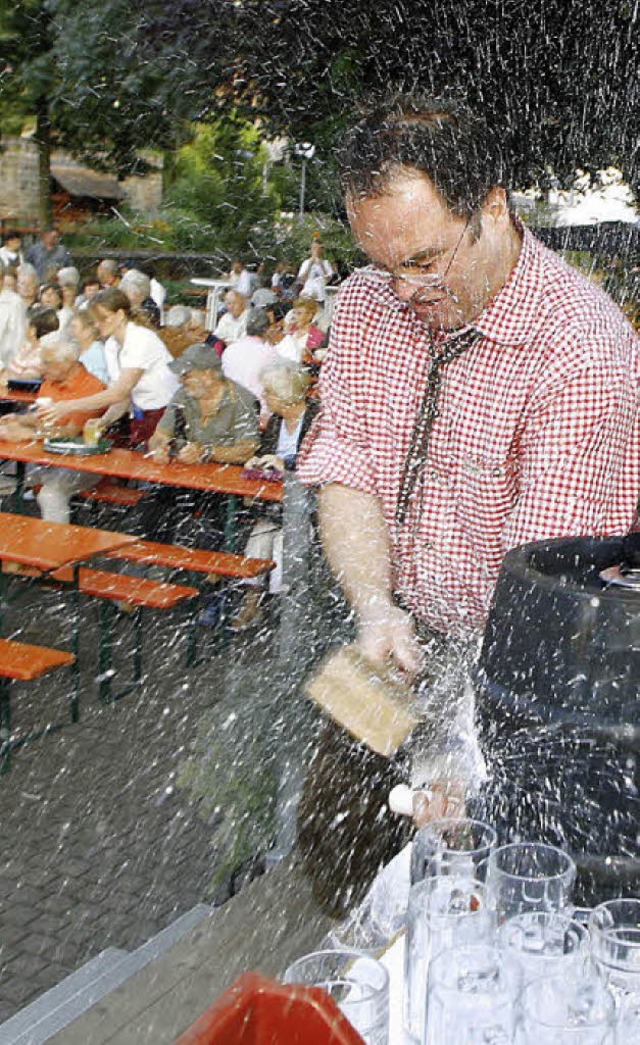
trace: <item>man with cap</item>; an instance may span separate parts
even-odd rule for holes
[[[216,352],[201,342],[191,346],[177,359],[170,364],[170,369],[180,376],[181,386],[173,397],[149,442],[150,449],[157,459],[168,460],[172,449],[178,459],[187,463],[215,460],[226,463],[242,464],[256,452],[259,441],[257,403],[255,397],[243,387],[224,377],[221,362]]]
[[[255,454],[259,444],[257,400],[246,390],[223,376],[220,359],[215,351],[202,342],[191,346],[169,366],[181,379],[181,386],[172,398],[149,441],[150,450],[157,461],[168,462],[173,458],[187,464],[216,461],[232,464],[242,464]],[[141,528],[146,537],[162,542],[186,544],[215,550],[222,545],[224,526],[219,497],[206,492],[165,486],[158,489],[142,503]]]

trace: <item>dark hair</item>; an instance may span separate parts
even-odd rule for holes
[[[8,229],[3,233],[2,240],[3,245],[9,241],[13,239],[22,239],[22,235],[18,230],[14,229]]]
[[[452,212],[467,219],[481,206],[491,188],[505,185],[505,169],[499,131],[489,125],[483,116],[473,112],[463,103],[411,94],[399,94],[389,98],[364,114],[347,134],[339,153],[342,184],[346,197],[364,198],[384,195],[401,167],[413,169],[427,176]]]
[[[54,282],[46,282],[40,286],[39,291],[39,297],[41,298],[42,294],[47,290],[54,290],[62,301],[62,292],[60,287],[58,283]]]
[[[264,310],[269,315],[273,315],[273,322],[276,323],[284,319],[292,307],[291,303],[278,301],[266,305]]]
[[[52,308],[44,306],[38,304],[34,304],[27,309],[27,323],[34,327],[35,332],[38,339],[59,329],[59,321],[56,311]]]
[[[88,307],[93,312],[96,307],[100,306],[109,312],[114,313],[121,310],[124,312],[127,318],[131,318],[132,307],[129,299],[125,293],[118,288],[114,287],[109,287],[101,290],[90,300]]]

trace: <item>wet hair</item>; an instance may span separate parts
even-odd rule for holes
[[[122,310],[128,319],[131,316],[132,308],[130,301],[126,294],[118,288],[110,287],[101,290],[90,300],[88,308],[92,313],[98,305],[108,312],[115,313]]]
[[[504,159],[499,131],[488,123],[482,114],[472,112],[464,103],[412,94],[393,95],[363,115],[347,134],[339,154],[342,187],[348,199],[381,197],[389,191],[392,181],[404,170],[418,172],[426,176],[443,198],[451,212],[468,220],[481,207],[489,191],[496,186],[506,187]]]
[[[288,361],[279,361],[267,367],[261,372],[260,378],[266,392],[270,392],[286,403],[293,404],[305,401],[307,391],[311,382],[311,377],[308,372],[298,365]]]
[[[26,315],[28,324],[33,327],[37,338],[39,339],[59,330],[59,320],[55,309],[38,304],[34,304],[27,309]]]

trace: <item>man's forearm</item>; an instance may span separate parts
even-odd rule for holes
[[[333,483],[325,486],[319,491],[319,509],[322,540],[327,558],[349,601],[361,615],[376,603],[387,604],[392,601],[391,558],[388,530],[378,498],[345,486]]]

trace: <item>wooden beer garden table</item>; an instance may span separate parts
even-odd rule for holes
[[[235,543],[235,523],[238,498],[253,498],[279,503],[284,499],[283,483],[244,478],[242,466],[215,463],[186,464],[175,460],[165,464],[156,461],[151,457],[133,450],[113,449],[103,454],[80,456],[47,453],[39,441],[16,443],[0,440],[0,459],[15,460],[18,466],[16,481],[16,503],[19,507],[22,502],[26,465],[31,464],[62,468],[98,475],[218,493],[227,497],[226,548],[233,552]]]
[[[35,403],[38,397],[38,393],[34,392],[18,391],[12,391],[5,387],[0,385],[0,402],[13,402],[31,405],[31,404]]]

